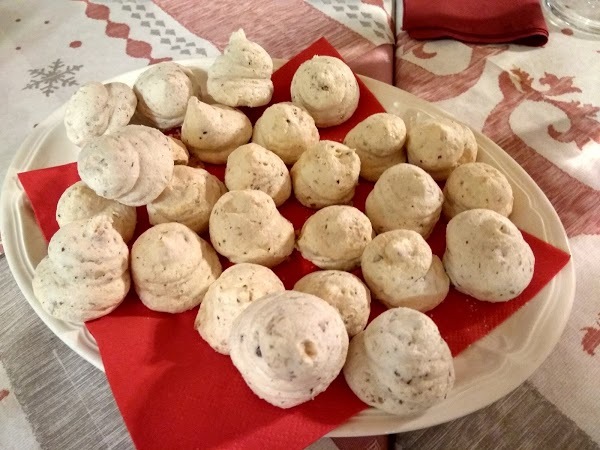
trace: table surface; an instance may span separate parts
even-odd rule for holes
[[[415,42],[402,31],[402,2],[390,0],[224,0],[199,4],[193,0],[162,0],[0,1],[0,118],[4,125],[0,142],[0,181],[5,178],[11,158],[28,133],[85,82],[105,79],[158,61],[219,55],[231,32],[241,27],[274,57],[286,59],[323,35],[337,48],[355,71],[396,85],[434,103],[491,137],[523,166],[546,193],[560,216],[569,237],[577,279],[575,304],[564,334],[553,353],[528,381],[500,401],[472,415],[432,428],[385,438],[321,439],[311,449],[383,449],[390,443],[398,448],[554,448],[593,449],[600,443],[600,277],[600,109],[600,40],[578,33],[549,17],[550,40],[542,49],[511,45],[471,45],[449,40]],[[34,313],[15,284],[4,257],[0,258],[0,449],[31,449],[134,448],[103,373],[91,366],[57,339]]]

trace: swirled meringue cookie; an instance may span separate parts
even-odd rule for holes
[[[351,69],[342,61],[338,58],[327,56],[316,56],[301,64],[294,75],[291,85],[291,95],[293,103],[305,109],[313,118],[318,127],[328,127],[338,125],[346,121],[354,114],[359,102],[360,92],[356,78]]]
[[[43,309],[49,314],[61,320],[80,323],[100,317],[110,313],[122,302],[130,288],[129,259],[129,251],[121,236],[113,227],[109,217],[100,215],[87,220],[79,220],[65,225],[56,232],[50,242],[47,255],[36,268],[32,283],[34,293]]]
[[[172,176],[174,164],[168,138],[158,130],[144,126],[136,125],[128,125],[117,132],[92,139],[83,147],[78,158],[78,172],[82,180],[97,194],[108,199],[113,199],[130,206],[141,206],[150,202],[160,195],[169,182]]]
[[[230,153],[238,147],[248,142],[252,134],[252,126],[248,118],[240,110],[221,105],[209,105],[200,101],[196,97],[192,97],[189,101],[181,132],[182,139],[189,151],[203,161],[215,164],[225,164]]]
[[[133,207],[124,205],[114,200],[110,200],[99,196],[83,182],[79,181],[74,184],[65,190],[58,201],[56,211],[56,219],[60,228],[69,223],[80,220],[87,220],[99,215],[103,215],[112,218],[112,225],[119,233],[126,243],[132,238],[136,225],[137,220],[136,209]]]
[[[224,185],[219,179],[203,169],[184,166],[175,166],[171,181],[159,196],[147,205],[149,220],[153,226],[161,223],[176,222],[185,225],[193,231],[200,234],[207,230],[211,211],[218,199],[227,191]]]
[[[223,54],[218,57],[208,71],[208,77],[207,86],[208,92],[216,102],[233,107],[242,106],[255,107],[268,104],[271,99],[274,87],[271,78],[273,70],[273,62],[268,53],[259,45],[247,39],[243,30],[241,29],[231,34],[228,44],[225,48]]]
[[[131,88],[124,83],[116,82],[105,84],[97,82],[90,82],[80,87],[67,103],[64,120],[67,136],[71,142],[81,147],[91,138],[113,132],[128,124],[136,109],[137,99]]]
[[[299,202],[310,208],[320,208],[331,205],[348,203],[354,195],[360,172],[360,160],[355,151],[340,143],[324,140],[311,147],[303,153],[291,169],[291,173],[294,193]]]
[[[466,210],[473,209],[489,209],[507,217],[511,214],[514,200],[512,188],[506,177],[500,171],[485,163],[475,162],[464,164],[456,168],[448,178],[443,190],[444,196],[443,213],[449,219]]]
[[[374,295],[389,308],[402,307],[407,307],[423,312],[431,310],[444,300],[449,290],[449,281],[439,257],[433,255],[429,246],[420,234],[411,230],[393,230],[379,235],[372,240],[366,247],[361,260],[361,267],[364,279]]]
[[[284,102],[269,106],[255,123],[251,142],[261,145],[276,154],[287,164],[294,164],[307,149],[319,142],[319,133],[313,118],[303,109],[291,103]]]
[[[324,270],[311,273],[300,279],[294,286],[293,290],[314,295],[324,300],[335,308],[341,316],[349,336],[352,337],[364,329],[369,318],[371,297],[369,290],[359,278],[348,272],[333,270]]]
[[[348,335],[338,312],[325,301],[312,295],[293,291],[287,291],[268,295],[251,303],[239,316],[234,324],[229,342],[231,359],[249,387],[260,398],[275,406],[282,408],[290,408],[312,399],[325,390],[340,372],[345,361],[348,347]]]
[[[424,314],[412,309],[399,307],[388,310],[373,320],[364,331],[355,336],[350,343],[347,360],[343,370],[346,381],[353,392],[364,402],[371,406],[391,414],[407,416],[420,413],[445,399],[454,384],[455,374],[451,352],[434,322]]]
[[[324,208],[313,215],[304,223],[298,240],[297,246],[303,257],[319,267],[325,269],[352,270],[359,266],[363,251],[374,235],[370,221],[361,211],[354,207],[335,205]]]
[[[266,193],[274,200],[277,207],[283,204],[291,194],[291,180],[289,172],[283,161],[274,153],[257,144],[251,143],[239,147],[230,154],[227,160],[225,176],[225,184],[229,190],[257,189]]]
[[[384,113],[377,113],[368,117],[353,128],[346,136],[344,140],[345,145],[355,150],[361,161],[360,175],[365,179],[373,182],[377,181],[383,172],[393,165],[406,162],[406,157],[404,149],[404,145],[406,138],[406,127],[403,120],[394,114]]]
[[[141,301],[150,309],[163,312],[176,313],[188,310],[198,305],[202,300],[209,286],[220,276],[222,269],[217,255],[211,246],[186,226],[176,223],[163,223],[150,228],[135,241],[131,251],[131,271],[135,289]]]
[[[288,257],[293,252],[295,236],[293,225],[279,213],[273,200],[268,194],[257,190],[242,190],[240,191],[231,191],[223,195],[217,202],[214,207],[209,220],[209,229],[211,241],[216,251],[234,263],[254,263],[270,267],[277,265]]]
[[[471,209],[458,214],[448,223],[446,231],[446,250],[443,257],[443,263],[450,280],[456,289],[479,300],[494,302],[508,301],[518,296],[532,282],[535,260],[534,254],[518,229],[510,220],[494,211],[485,209]]]
[[[151,66],[140,75],[136,81],[133,88],[138,100],[136,114],[149,125],[164,130],[179,126],[183,123],[188,100],[199,92],[194,75],[190,70],[174,62],[163,62]]]
[[[443,195],[442,191],[430,175],[418,167],[410,164],[398,164],[388,169],[383,173],[366,199],[365,211],[377,233],[399,229],[410,229],[416,231],[425,238],[429,236],[440,216],[443,202]]]
[[[175,165],[187,165],[189,162],[189,153],[186,146],[179,139],[173,138],[169,136],[169,142],[174,162]]]
[[[476,161],[478,145],[472,131],[466,126],[446,118],[436,118],[420,113],[413,116],[409,121],[406,146],[409,163],[419,166],[427,172],[436,180],[445,180],[455,168],[462,164]]]
[[[284,292],[285,288],[282,282],[272,270],[260,265],[243,263],[234,265],[224,271],[220,277],[209,288],[201,304],[195,323],[195,327],[204,340],[217,352],[229,355],[229,337],[233,328],[234,321],[252,302],[269,294]]]

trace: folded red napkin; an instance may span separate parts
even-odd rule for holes
[[[438,1],[404,0],[403,28],[413,39],[427,39],[450,38],[472,43],[506,43],[510,42],[533,46],[543,46],[548,40],[548,29],[541,8],[539,0],[450,0]]]
[[[127,299],[112,314],[86,324],[98,344],[110,386],[135,444],[140,449],[240,448],[249,449],[282,448],[300,450],[345,422],[366,407],[348,388],[342,376],[338,377],[326,391],[314,400],[288,410],[278,409],[259,399],[251,392],[228,358],[213,351],[201,338],[192,326],[198,309],[175,315],[150,311],[136,297],[132,289]],[[495,304],[476,301],[452,289],[447,299],[430,314],[455,355],[499,325],[535,295],[568,261],[569,255],[532,236],[524,234],[536,257],[533,281],[520,297],[509,302]],[[58,228],[55,218],[56,204],[63,191],[79,179],[75,163],[18,174],[44,236],[48,241]],[[293,59],[273,76],[277,100],[284,99],[295,67],[315,53],[339,56],[326,41],[321,40]],[[288,289],[300,278],[317,269],[295,251],[289,260],[274,269]],[[280,210],[292,222],[297,230],[313,212],[291,198]],[[361,83],[361,101],[352,123],[383,108]],[[444,249],[445,223],[440,222],[429,241],[435,254],[441,255]],[[321,138],[341,140],[351,125],[342,125],[334,128],[322,130]],[[354,205],[364,211],[364,201],[373,184],[360,181]],[[138,208],[137,235],[148,228],[147,216],[144,208]],[[222,167],[208,165],[207,170],[222,178]],[[384,308],[374,300],[372,316],[379,314]]]

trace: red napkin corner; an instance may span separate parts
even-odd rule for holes
[[[403,29],[414,39],[424,40],[446,38],[451,38],[470,43],[513,43],[531,46],[542,46],[547,43],[549,32],[541,9],[540,0],[452,0],[438,1],[404,0]]]
[[[175,315],[150,311],[140,302],[132,289],[126,300],[111,314],[85,324],[98,344],[110,386],[136,447],[140,449],[242,448],[249,449],[281,448],[301,450],[367,407],[350,391],[341,374],[327,390],[314,400],[287,410],[276,408],[261,400],[250,391],[228,357],[217,353],[192,328],[198,309]],[[569,260],[568,254],[530,235],[523,233],[536,257],[533,281],[520,297],[509,302],[496,304],[476,301],[452,289],[447,299],[430,313],[455,355],[491,331],[537,294],[562,268]],[[59,229],[55,219],[56,204],[66,188],[79,180],[75,163],[18,174],[46,240]],[[274,101],[285,100],[289,95],[289,84],[297,65],[315,54],[340,56],[327,41],[321,39],[294,58],[273,75],[275,87]],[[322,139],[342,140],[348,130],[365,117],[384,109],[361,82],[361,98],[358,109],[348,124],[321,130]],[[298,278],[317,269],[295,251],[289,260],[273,269],[290,289]],[[291,199],[280,210],[298,229],[312,212]],[[445,247],[445,223],[440,220],[428,242],[435,254],[442,255]],[[355,198],[355,206],[364,210],[364,201],[373,184],[360,181]],[[145,208],[138,208],[137,236],[147,228]],[[385,310],[378,302],[373,301],[372,317]],[[208,165],[206,169],[223,177],[222,167]]]

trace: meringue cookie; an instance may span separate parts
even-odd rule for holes
[[[410,164],[397,164],[384,172],[376,183],[374,188],[367,197],[365,207],[366,214],[372,222],[374,230],[379,233],[396,229],[410,229],[416,231],[425,238],[429,236],[440,216],[443,200],[443,195],[442,191],[430,175],[418,167]]]
[[[351,149],[340,143],[327,141],[322,141],[305,151],[291,169],[291,173],[294,193],[299,202],[310,208],[320,208],[331,205],[348,203],[354,195],[360,172],[360,160],[356,153]]]
[[[368,117],[353,128],[345,137],[344,144],[355,150],[361,161],[360,175],[365,179],[373,182],[377,181],[383,172],[390,167],[397,164],[406,162],[406,155],[403,147],[406,139],[406,127],[403,120],[394,114],[384,113],[377,113]]]
[[[304,223],[297,244],[299,250],[304,258],[309,260],[318,267],[325,269],[352,270],[359,266],[363,251],[374,235],[370,221],[361,211],[354,207],[334,205],[324,208],[313,215]]]
[[[293,225],[279,213],[272,198],[264,192],[256,190],[243,190],[239,191],[231,191],[223,195],[217,202],[214,207],[209,220],[209,229],[211,241],[216,251],[234,263],[248,262],[273,267],[287,258],[293,252],[295,236]]]
[[[176,223],[163,223],[150,228],[135,241],[131,251],[131,271],[135,289],[141,301],[150,309],[163,312],[176,313],[188,310],[198,305],[202,300],[208,288],[221,274],[222,269],[217,255],[210,245],[186,226]]]
[[[424,169],[436,180],[445,180],[455,168],[462,164],[476,161],[478,146],[472,131],[467,127],[449,119],[441,118],[436,118],[420,113],[412,117],[409,123],[407,141],[407,153],[409,163],[414,164]]]
[[[206,342],[216,351],[223,354],[229,355],[229,337],[233,328],[234,321],[251,302],[269,294],[284,292],[286,288],[276,274],[266,267],[254,264],[243,263],[232,266],[224,271],[220,277],[209,288],[200,306],[195,323],[195,328]]]
[[[95,319],[110,313],[122,302],[130,288],[129,261],[129,251],[120,234],[113,228],[110,217],[99,215],[87,220],[79,220],[65,225],[56,232],[50,242],[47,255],[36,268],[32,283],[34,293],[43,309],[49,314],[61,320],[73,322],[83,322]]]
[[[265,192],[272,198],[277,206],[283,204],[291,194],[291,179],[287,168],[282,160],[274,153],[253,142],[239,147],[228,156],[225,176],[225,184],[229,190],[255,189]]]
[[[136,109],[137,99],[131,88],[124,83],[116,82],[105,84],[97,82],[90,82],[80,87],[69,100],[66,105],[64,121],[67,135],[70,141],[81,147],[91,138],[113,132],[128,124]]]
[[[449,219],[466,210],[473,209],[489,209],[507,217],[511,214],[513,206],[513,193],[512,188],[506,177],[500,171],[485,163],[474,162],[464,164],[456,168],[448,178],[443,190],[444,196],[443,213]]]
[[[189,153],[184,143],[178,139],[169,136],[169,142],[174,162],[175,165],[187,165],[189,162]]]
[[[387,413],[406,416],[419,413],[444,400],[453,387],[455,374],[451,352],[434,322],[427,316],[412,309],[399,307],[388,310],[373,320],[364,331],[355,336],[350,343],[347,360],[343,369],[346,381],[353,392],[364,402]]]
[[[112,134],[101,136],[90,140],[81,151],[78,158],[78,171],[81,179],[97,194],[105,198],[113,199],[130,206],[141,206],[150,202],[160,195],[171,179],[174,164],[168,138],[158,130],[140,125],[129,125]]]
[[[104,215],[112,219],[112,225],[119,233],[126,243],[132,238],[136,225],[137,220],[136,209],[133,207],[124,205],[114,200],[110,200],[99,196],[81,181],[74,184],[65,190],[58,201],[56,209],[56,219],[60,228],[69,223],[80,220],[87,220],[99,215]]]
[[[260,398],[275,406],[282,408],[289,408],[312,399],[325,390],[340,372],[345,361],[348,347],[348,336],[342,320],[337,311],[325,301],[312,295],[293,291],[288,291],[268,295],[251,303],[239,316],[234,324],[229,342],[231,359],[249,387]]]
[[[219,179],[203,169],[184,166],[174,166],[172,180],[158,197],[147,205],[149,220],[153,226],[161,223],[176,222],[185,225],[196,233],[202,233],[208,229],[209,218],[212,210],[218,199],[227,191],[224,185]]]
[[[190,70],[174,62],[163,62],[158,64],[151,66],[140,75],[136,81],[133,88],[138,100],[136,112],[139,117],[150,125],[163,130],[179,126],[183,123],[188,100],[199,91],[194,75]]]
[[[342,61],[338,58],[327,56],[316,56],[301,64],[294,75],[291,85],[291,95],[293,103],[305,109],[314,119],[317,127],[328,127],[341,124],[347,120],[354,114],[359,102],[360,92],[356,78],[351,69]]]
[[[446,231],[446,250],[443,257],[443,263],[450,280],[456,289],[479,300],[494,302],[508,301],[520,295],[532,280],[535,261],[534,254],[518,229],[510,220],[494,211],[483,209],[471,209],[458,214],[448,223]]]
[[[423,312],[431,310],[444,300],[449,290],[449,280],[438,257],[432,254],[431,249],[420,234],[411,230],[393,230],[379,235],[372,240],[366,247],[362,256],[361,263],[362,273],[365,281],[375,296],[389,308],[400,307],[407,307]]]
[[[270,102],[274,89],[271,77],[273,70],[273,62],[268,53],[259,45],[247,39],[243,30],[241,29],[231,34],[229,42],[225,48],[223,54],[218,57],[208,71],[208,77],[207,86],[208,92],[216,102],[233,107],[240,106],[256,107],[265,105]]]
[[[209,105],[200,101],[196,97],[192,97],[189,101],[181,132],[182,140],[191,152],[201,160],[209,163],[218,164],[225,164],[228,156],[233,150],[249,141],[252,134],[252,126],[249,120],[243,113],[236,109],[221,105]]]
[[[325,270],[311,273],[300,279],[294,286],[293,290],[314,295],[324,300],[335,308],[341,316],[349,336],[354,336],[365,328],[369,317],[371,296],[369,290],[361,280],[351,273],[334,270]]]
[[[303,109],[291,103],[279,103],[269,106],[255,123],[251,142],[261,145],[276,154],[287,164],[294,164],[302,154],[310,147],[318,143],[319,139],[319,133],[313,118]]]

